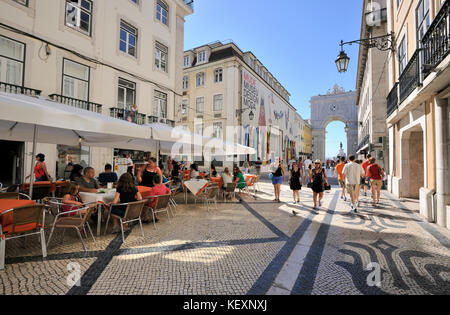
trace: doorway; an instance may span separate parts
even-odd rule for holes
[[[7,187],[15,184],[19,184],[23,182],[24,158],[24,142],[20,142],[8,141],[0,140],[0,145],[2,148],[2,154],[0,154],[0,165],[3,165],[0,169],[0,183],[2,183],[3,187]]]

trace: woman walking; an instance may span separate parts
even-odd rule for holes
[[[293,192],[294,205],[298,202],[299,205],[300,203],[300,195],[299,191],[301,190],[303,182],[303,173],[298,164],[294,162],[293,167],[293,168],[290,173],[290,178],[289,182],[290,184],[290,188]]]
[[[34,168],[35,182],[50,181],[52,180],[48,172],[45,161],[45,155],[41,153],[37,155],[36,156],[36,163]]]
[[[284,166],[281,162],[280,159],[276,171],[271,175],[273,175],[272,180],[272,184],[274,185],[275,199],[274,201],[280,203],[280,194],[281,186],[284,180],[285,172]]]
[[[376,159],[372,157],[369,161],[370,165],[368,166],[366,175],[370,179],[372,191],[373,206],[376,207],[378,204],[380,200],[381,189],[382,185],[382,180],[385,175],[385,174],[382,168],[376,163]]]
[[[323,198],[324,192],[324,187],[325,181],[328,186],[328,179],[325,170],[322,166],[322,164],[320,160],[316,160],[314,164],[314,168],[312,170],[310,174],[310,179],[312,183],[313,196],[314,202],[314,210],[317,210],[317,200],[319,196],[319,198],[318,203],[320,208],[321,206],[321,202]]]

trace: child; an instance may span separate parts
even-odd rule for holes
[[[77,184],[72,183],[68,185],[67,191],[63,198],[62,203],[64,204],[62,207],[62,211],[65,212],[76,210],[83,207],[83,204],[79,201],[81,201],[79,195],[78,197],[79,189],[79,185]],[[66,215],[68,216],[75,216],[79,214],[75,212],[73,213]]]
[[[155,185],[152,190],[152,196],[156,196],[165,195],[171,194],[171,190],[165,185],[164,184],[160,184],[161,178],[160,180],[159,175],[155,175],[153,180]],[[153,209],[155,208],[157,202],[157,198],[152,198],[149,204],[149,207]],[[155,214],[155,222],[159,221]]]

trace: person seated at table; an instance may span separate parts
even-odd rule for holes
[[[79,188],[80,192],[93,193],[97,193],[99,188],[98,184],[94,177],[95,177],[95,170],[91,167],[86,167],[83,172],[84,175],[76,180],[76,183],[80,186]]]
[[[175,180],[179,177],[180,167],[180,166],[176,160],[173,160],[172,163],[173,168],[172,169],[171,175],[173,180]]]
[[[112,172],[112,167],[110,164],[106,164],[105,167],[105,172],[101,173],[99,176],[99,181],[102,186],[107,186],[108,183],[115,183],[118,181],[118,177],[116,173],[114,172]]]
[[[62,208],[62,212],[67,212],[71,211],[76,210],[83,207],[83,204],[78,194],[79,192],[79,186],[78,184],[70,183],[67,188],[62,200],[63,205]],[[66,215],[68,216],[76,216],[80,214],[75,212],[73,213]]]
[[[111,205],[121,203],[121,204],[139,201],[143,200],[143,199],[136,186],[135,187],[133,176],[129,173],[124,173],[120,178],[117,185],[117,189],[115,197]],[[123,205],[124,206],[115,206],[111,208],[111,214],[124,218],[127,206]],[[121,230],[119,225],[120,221],[116,218],[112,217],[113,223],[113,228],[112,233],[119,233]],[[128,230],[128,226],[126,223],[124,226],[124,231]]]
[[[227,185],[233,183],[233,177],[231,173],[230,172],[228,167],[227,166],[224,170],[224,173],[222,175],[223,184],[222,189],[225,191],[227,187]],[[231,194],[229,192],[227,197],[230,198]]]
[[[210,177],[217,177],[218,174],[214,165],[215,164],[211,164]]]
[[[77,164],[74,164],[69,177],[70,181],[74,182],[79,178],[83,176],[82,174],[83,168],[81,165]]]
[[[193,179],[198,179],[196,178],[200,176],[199,170],[197,164],[194,163],[190,165],[190,178]]]
[[[234,183],[236,183],[237,184],[237,188],[242,190],[243,189],[246,187],[246,183],[245,178],[240,169],[236,166],[234,169],[234,176],[235,178]]]
[[[151,192],[152,197],[155,196],[166,195],[171,194],[171,190],[165,185],[160,183],[161,179],[159,175],[155,175],[153,181],[154,179],[154,186]],[[155,198],[150,198],[150,200],[149,207],[154,209],[156,205],[157,199]],[[160,220],[156,217],[156,213],[155,215],[155,222],[157,222]]]
[[[150,187],[150,188],[154,187],[154,183],[153,178],[157,175],[160,180],[159,184],[162,184],[162,174],[161,169],[157,166],[156,159],[150,156],[147,166],[145,166],[139,169],[137,175],[137,183],[141,185],[142,186]]]

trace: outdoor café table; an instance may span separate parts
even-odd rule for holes
[[[4,199],[0,199],[0,214],[8,210],[35,204],[35,202],[31,200],[26,200]],[[4,226],[11,225],[13,222],[13,215],[14,214],[10,213],[3,216],[0,216],[0,225]]]
[[[109,190],[107,189],[102,189],[99,191],[108,191],[104,193],[92,193],[80,192],[79,194],[84,204],[91,204],[97,203],[98,220],[97,229],[97,235],[100,236],[101,224],[101,209],[102,203],[104,204],[108,204],[114,201],[114,199],[116,194],[116,190],[114,189]]]
[[[35,187],[51,185],[49,192],[53,194],[51,195],[54,197],[57,187],[58,186],[62,186],[67,184],[67,182],[65,181],[59,181],[53,182],[48,181],[44,181],[40,182],[34,182],[33,185]],[[29,192],[30,183],[25,183],[21,185],[20,190],[21,191],[25,192]]]
[[[182,184],[190,191],[191,191],[195,198],[196,197],[200,194],[200,193],[204,191],[204,190],[208,185],[208,181],[206,180],[189,180],[191,181],[186,181]],[[185,199],[187,205],[187,191],[185,194]]]
[[[143,199],[150,199],[149,197],[153,196],[152,195],[152,188],[144,186],[137,186],[138,190],[141,195]]]

